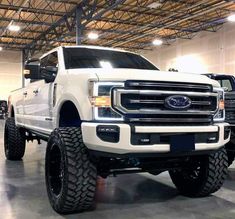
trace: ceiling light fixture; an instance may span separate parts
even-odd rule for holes
[[[92,40],[95,40],[99,38],[99,35],[97,33],[91,32],[88,34],[88,38]]]
[[[162,6],[162,3],[160,2],[154,2],[150,4],[147,6],[147,7],[151,9],[156,9]]]
[[[154,44],[152,45],[159,46],[163,44],[163,41],[159,39],[155,39],[152,43]]]
[[[8,29],[11,31],[18,32],[20,30],[20,26],[16,25],[12,25],[12,24],[8,26]]]
[[[228,16],[227,20],[228,18],[228,21],[235,22],[235,14]]]

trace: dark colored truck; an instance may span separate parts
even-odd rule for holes
[[[0,100],[0,119],[4,119],[6,117],[8,109],[7,106],[7,101],[3,100]]]
[[[229,123],[231,126],[231,136],[230,141],[227,145],[228,154],[229,158],[229,164],[232,164],[233,160],[234,162],[235,154],[235,78],[233,75],[217,74],[205,74],[209,77],[219,82],[222,88],[224,88],[225,92],[225,121]]]

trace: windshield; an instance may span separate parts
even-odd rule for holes
[[[85,48],[64,48],[64,53],[65,65],[66,69],[87,68],[123,68],[138,69],[155,70],[159,70],[159,69],[142,57],[136,54],[125,52],[114,51],[108,50],[95,49]]]

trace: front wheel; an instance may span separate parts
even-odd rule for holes
[[[54,130],[48,142],[46,153],[45,168],[46,166],[46,183],[49,200],[54,210],[59,213],[66,214],[91,209],[93,205],[96,188],[97,171],[95,166],[90,159],[86,148],[82,140],[81,128],[69,127],[64,128],[59,128]]]
[[[24,130],[17,127],[15,123],[15,118],[8,118],[5,123],[4,138],[4,143],[5,155],[8,160],[22,160],[20,159],[24,156],[26,143],[25,135],[25,131]]]
[[[228,169],[228,157],[225,149],[223,148],[209,155],[191,158],[191,162],[188,166],[183,169],[179,170],[169,171],[170,176],[173,182],[181,194],[190,197],[204,197],[209,195],[215,192],[220,189],[227,175]]]

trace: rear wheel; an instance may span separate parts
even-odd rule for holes
[[[86,148],[82,140],[82,134],[80,128],[71,127],[65,128],[54,129],[48,142],[46,153],[46,182],[49,200],[53,208],[56,212],[66,214],[91,209],[93,205],[96,187],[97,169],[90,159]]]
[[[193,197],[202,197],[207,196],[215,192],[220,189],[227,175],[228,167],[228,157],[225,149],[223,148],[207,156],[197,157],[193,158],[191,164],[187,167],[181,170],[169,171],[172,180],[175,185],[181,194],[186,196]]]
[[[5,155],[8,160],[19,160],[24,156],[25,150],[26,141],[25,138],[25,133],[23,129],[19,129],[15,124],[15,119],[13,118],[8,118],[5,123],[4,139],[4,143]]]

